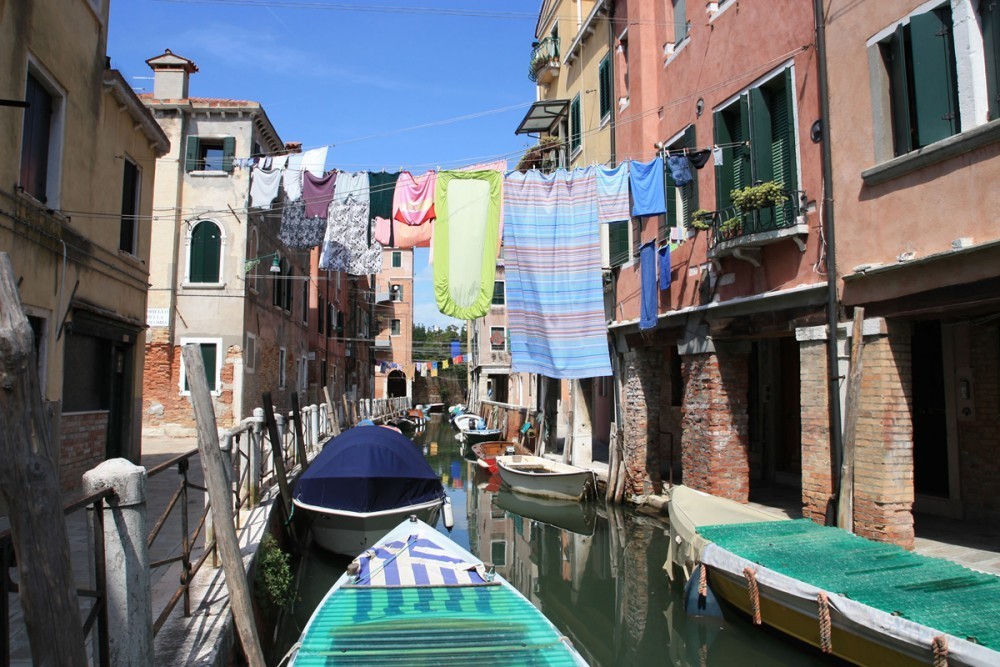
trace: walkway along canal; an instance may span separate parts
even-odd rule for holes
[[[499,479],[484,474],[464,455],[456,433],[441,416],[433,416],[425,428],[410,434],[441,478],[455,508],[456,522],[451,538],[488,563],[525,595],[569,638],[589,663],[596,666],[627,665],[795,665],[838,664],[813,650],[751,625],[750,621],[726,609],[725,620],[690,618],[684,611],[683,582],[670,582],[663,568],[667,555],[666,520],[600,502],[560,503],[525,498],[500,489]],[[277,664],[297,639],[316,606],[350,562],[310,545],[298,562],[293,601],[280,616],[269,664]]]

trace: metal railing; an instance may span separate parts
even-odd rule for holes
[[[538,73],[542,68],[550,64],[558,65],[559,61],[559,37],[545,37],[533,47],[529,64],[529,78],[532,82],[536,82]]]
[[[733,205],[712,213],[710,226],[712,234],[710,247],[714,249],[719,244],[755,234],[794,227],[800,214],[800,191],[786,191],[786,201],[745,213]]]

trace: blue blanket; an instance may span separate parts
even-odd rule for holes
[[[657,255],[654,240],[640,246],[641,293],[640,330],[654,328],[657,323],[657,281],[656,277]]]

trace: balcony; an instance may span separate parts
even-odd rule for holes
[[[529,67],[529,80],[541,84],[546,84],[552,81],[558,73],[560,65],[559,54],[559,37],[548,37],[535,44],[532,52]]]
[[[376,337],[374,341],[374,346],[376,350],[387,350],[391,349],[391,342],[390,337],[386,336],[384,337]]]
[[[745,212],[733,206],[712,213],[707,216],[711,233],[708,257],[714,259],[730,256],[745,260],[756,266],[760,266],[760,247],[786,239],[794,241],[801,252],[805,250],[805,237],[809,234],[804,211],[799,206],[804,197],[803,191],[788,192],[784,202]]]

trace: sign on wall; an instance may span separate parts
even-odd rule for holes
[[[149,327],[169,327],[169,308],[147,308],[147,315],[146,320]]]

